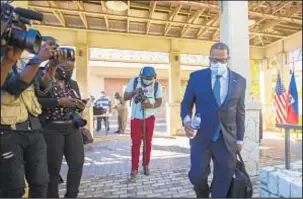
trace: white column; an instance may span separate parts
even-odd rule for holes
[[[180,57],[179,46],[179,42],[176,40],[172,40],[171,43],[170,58],[169,79],[169,104],[167,108],[167,120],[168,132],[172,135],[184,135],[183,131],[182,124],[180,117],[181,87],[181,77],[180,79],[181,67]]]
[[[258,175],[259,155],[259,112],[258,112],[261,107],[260,103],[252,102],[250,95],[251,85],[249,58],[249,40],[248,17],[248,1],[220,1],[220,6],[221,10],[220,17],[220,40],[228,45],[230,49],[230,60],[229,67],[234,71],[246,78],[246,117],[244,145],[242,153],[243,158],[246,163],[246,169],[250,175]]]
[[[221,10],[220,17],[220,41],[225,43],[229,46],[230,50],[230,57],[231,57],[229,65],[231,69],[245,77],[247,79],[246,100],[250,99],[250,84],[249,53],[249,40],[248,17],[248,1],[220,1],[220,6]]]
[[[76,55],[76,79],[80,89],[81,97],[84,99],[90,96],[90,86],[89,82],[90,72],[90,68],[88,64],[89,60],[89,47],[87,44],[88,38],[87,33],[83,32],[78,32],[77,34]],[[88,121],[87,127],[93,134],[93,114],[92,107],[85,109],[84,113],[83,111],[84,118]]]

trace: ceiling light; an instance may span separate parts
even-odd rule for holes
[[[127,0],[123,0],[119,1],[106,1],[106,7],[107,7],[112,10],[117,11],[124,11],[128,9],[128,4]]]
[[[248,26],[251,26],[255,24],[257,22],[255,20],[249,19],[248,22]]]

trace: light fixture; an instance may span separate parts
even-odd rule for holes
[[[105,3],[106,7],[112,10],[117,11],[124,11],[128,9],[128,1],[126,0],[123,0],[119,1],[106,1]]]
[[[248,19],[248,25],[249,27],[255,24],[256,22],[256,21],[252,19]]]

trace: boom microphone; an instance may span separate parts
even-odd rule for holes
[[[42,14],[38,12],[33,11],[28,9],[21,8],[17,7],[19,8],[15,8],[14,11],[16,13],[25,18],[29,18],[27,19],[42,21],[43,19],[43,14]]]

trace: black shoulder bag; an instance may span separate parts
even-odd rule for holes
[[[251,181],[249,176],[247,172],[246,171],[244,162],[239,152],[237,152],[237,156],[239,157],[240,161],[238,159],[237,162],[236,168],[234,173],[235,175],[232,179],[229,191],[227,195],[228,198],[251,198],[253,194],[253,189]]]

